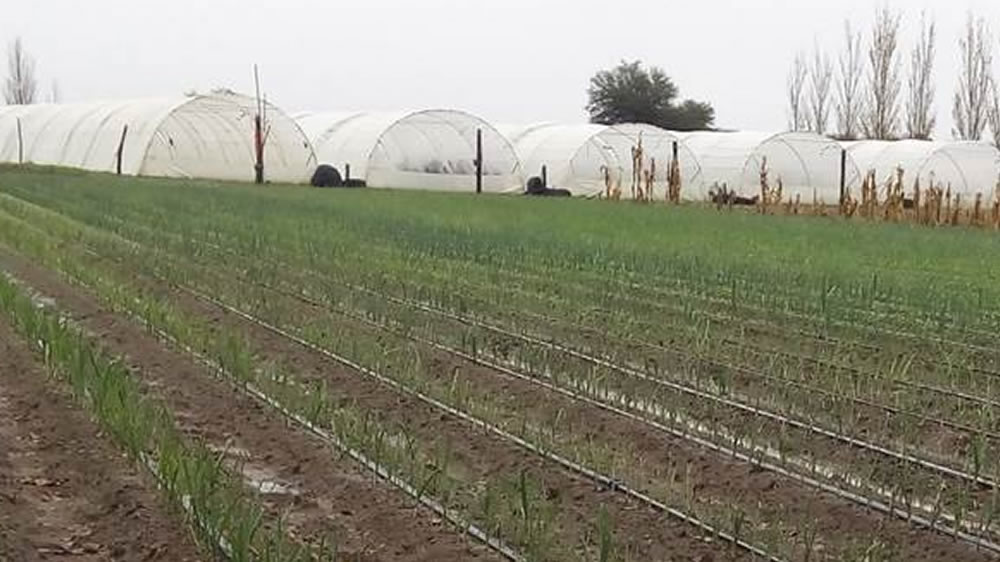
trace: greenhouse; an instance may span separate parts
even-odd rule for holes
[[[412,112],[390,113],[300,113],[293,115],[315,148],[319,162],[333,166],[345,177],[362,180],[370,187],[382,187],[473,192],[476,187],[476,154],[477,132],[482,132],[483,168],[483,190],[487,192],[521,192],[524,183],[518,159],[511,144],[489,124],[475,116],[463,112],[448,110],[427,110]]]
[[[784,201],[793,200],[797,197],[804,203],[838,204],[840,193],[842,147],[837,142],[813,133],[693,132],[677,133],[697,163],[696,171],[685,175],[682,169],[683,183],[682,195],[686,199],[707,200],[711,190],[722,186],[743,196],[751,197],[760,193],[762,167],[766,160],[767,178],[771,188],[776,188],[780,180]],[[848,186],[860,185],[861,177],[856,168],[849,166],[846,181]]]
[[[48,104],[0,107],[0,161],[62,166],[135,175],[253,181],[255,174],[254,116],[256,103],[252,98],[231,94],[213,94],[174,98],[160,98],[80,104]],[[279,182],[304,182],[316,166],[310,145],[293,120],[269,104],[266,109],[266,141],[264,153],[265,180]]]
[[[978,194],[991,199],[1000,177],[1000,152],[990,144],[974,142],[938,142],[911,140],[897,141],[860,141],[843,143],[856,169],[863,173],[874,171],[878,185],[883,186],[897,173],[897,169],[903,169],[905,189],[910,192],[918,179],[925,188],[933,185],[952,190],[956,194],[962,194],[969,202]]]
[[[630,197],[633,171],[633,150],[642,138],[643,154],[642,170],[650,171],[655,159],[656,169],[654,188],[654,198],[665,197],[667,171],[673,154],[673,144],[679,140],[675,134],[651,125],[639,124],[625,124],[610,126],[591,124],[566,125],[562,124],[543,123],[534,125],[502,125],[497,127],[513,142],[527,176],[540,176],[544,165],[548,184],[553,187],[569,189],[574,195],[589,197],[602,195],[607,189],[606,173],[613,184],[621,186],[623,197]],[[680,163],[683,175],[685,169],[695,169],[694,157],[683,145],[678,144]]]

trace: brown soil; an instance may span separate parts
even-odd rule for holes
[[[152,392],[167,403],[183,430],[212,447],[230,452],[234,466],[241,462],[249,483],[264,481],[280,487],[262,495],[272,515],[286,514],[289,533],[313,540],[334,536],[343,560],[437,562],[500,559],[491,551],[467,538],[430,512],[366,472],[319,441],[290,428],[283,419],[237,392],[187,356],[167,348],[136,323],[103,309],[91,294],[65,283],[59,276],[6,253],[0,260],[0,265],[46,296],[55,299],[58,308],[96,336],[109,352],[123,357]]]
[[[155,481],[136,470],[58,384],[51,380],[23,342],[4,321],[0,320],[0,561],[25,562],[48,560],[95,561],[199,561],[199,551],[185,530],[181,515],[169,508],[155,490]]]
[[[547,460],[467,424],[413,398],[399,394],[347,370],[328,359],[184,295],[177,295],[178,302],[212,320],[220,330],[247,330],[262,357],[281,359],[295,367],[295,372],[311,379],[324,379],[346,399],[403,426],[420,439],[449,445],[461,467],[479,481],[514,477],[523,470],[546,486],[546,494],[555,504],[555,522],[564,552],[578,550],[580,537],[594,536],[597,515],[604,506],[618,529],[628,529],[616,538],[636,559],[690,561],[745,560],[744,553],[718,542],[692,527],[620,494],[609,492]],[[272,415],[251,404],[176,353],[165,348],[130,321],[104,310],[89,293],[67,284],[59,276],[12,255],[2,255],[0,265],[58,303],[60,307],[102,337],[111,350],[130,358],[188,427],[191,432],[219,446],[237,447],[297,489],[347,493],[329,502],[274,499],[278,507],[305,512],[290,519],[307,533],[318,531],[309,525],[324,517],[341,524],[338,509],[348,502],[356,506],[349,511],[382,529],[388,535],[407,535],[405,522],[390,520],[404,508],[380,505],[368,491],[348,490],[345,482],[337,480],[335,464],[329,453],[317,452],[317,445],[293,435]],[[474,557],[440,553],[417,560],[468,560]],[[373,528],[347,535],[371,539]],[[424,523],[427,519],[411,518],[411,523]],[[296,443],[304,443],[301,449],[291,450]],[[382,556],[390,549],[375,549]]]
[[[889,518],[827,493],[823,493],[795,481],[709,451],[640,423],[628,420],[599,409],[444,353],[421,346],[423,355],[432,358],[440,382],[448,383],[456,367],[465,376],[474,378],[478,391],[500,398],[511,411],[522,413],[532,419],[543,419],[548,412],[562,411],[566,426],[588,428],[587,435],[625,456],[653,467],[692,465],[698,496],[725,502],[737,498],[740,503],[756,507],[771,517],[789,522],[811,521],[822,539],[863,546],[875,538],[886,544],[904,560],[990,560],[990,556],[944,536],[915,528],[896,518]],[[324,367],[324,359],[284,338],[217,308],[198,301],[186,294],[176,294],[176,301],[188,310],[201,314],[230,329],[238,329],[248,334],[265,356],[282,358],[294,364],[300,375],[312,380],[325,379],[336,389],[355,384],[338,372],[341,366],[331,362]],[[286,306],[299,307],[302,318],[331,315],[330,311],[278,296]],[[821,458],[837,458],[838,454],[853,452],[830,442],[810,440],[810,444],[821,452]],[[353,320],[333,315],[349,331],[361,329]],[[371,402],[372,408],[396,412],[389,403]],[[649,490],[658,483],[651,479],[643,484]],[[642,459],[635,459],[632,451],[641,451]],[[408,424],[416,420],[400,413]]]

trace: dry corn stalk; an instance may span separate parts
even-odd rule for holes
[[[681,184],[681,173],[679,163],[676,158],[672,158],[668,173],[667,198],[668,202],[675,204],[680,204]]]
[[[951,213],[950,224],[953,226],[958,226],[960,221],[961,203],[961,194],[955,194],[955,202],[952,214]]]
[[[1000,229],[1000,188],[994,194],[994,199],[992,203],[991,224],[994,229]]]
[[[648,172],[644,172],[645,178],[645,193],[644,200],[647,201],[652,202],[654,193],[656,174],[656,161],[654,157],[650,162],[650,168]]]
[[[862,192],[860,205],[861,209],[861,215],[869,219],[874,217],[875,211],[878,205],[878,190],[875,170],[870,170],[865,176],[861,188]]]
[[[643,173],[643,159],[644,153],[642,139],[642,132],[639,132],[637,145],[633,146],[631,150],[632,160],[632,168],[631,195],[633,199],[637,199],[642,189]]]
[[[771,205],[780,205],[783,195],[783,182],[779,176],[777,188],[771,188],[769,181],[769,170],[766,156],[762,160],[759,177],[760,187],[760,194],[758,202],[759,209],[762,214],[766,214]]]
[[[904,171],[902,167],[897,167],[894,176],[891,177],[886,184],[886,194],[883,212],[883,219],[887,221],[896,222],[901,218],[904,206],[904,193],[903,189],[904,183]]]
[[[972,212],[971,223],[974,226],[980,226],[982,221],[982,209],[983,197],[981,192],[976,194],[974,205]]]
[[[800,194],[796,194],[793,207],[793,214],[796,215],[800,214]]]
[[[921,221],[920,215],[921,209],[921,191],[920,180],[919,176],[915,179],[914,188],[914,194],[912,202],[915,211],[916,217],[916,222],[919,224]]]
[[[845,192],[844,198],[842,202],[840,211],[841,215],[850,218],[856,214],[859,208],[859,201],[853,197],[853,195],[849,187]]]

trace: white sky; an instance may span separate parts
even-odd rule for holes
[[[841,47],[845,17],[867,29],[881,0],[355,0],[261,2],[257,0],[8,0],[0,10],[0,45],[20,35],[37,62],[45,98],[56,79],[64,101],[179,94],[187,90],[224,86],[248,93],[252,87],[251,63],[259,62],[268,98],[283,108],[327,110],[449,107],[470,110],[496,122],[585,121],[586,88],[591,74],[627,58],[663,67],[680,87],[682,96],[709,101],[716,107],[719,127],[775,131],[786,127],[785,85],[788,68],[797,50],[810,49],[815,41],[835,55]],[[957,42],[969,10],[986,17],[1000,35],[1000,0],[896,0],[889,5],[904,9],[904,65],[923,9],[938,22],[937,93],[938,137],[950,136],[951,104],[958,68]],[[997,41],[997,65],[1000,72],[1000,45]]]

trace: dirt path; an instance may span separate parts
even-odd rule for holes
[[[272,515],[286,514],[289,533],[315,541],[331,536],[337,540],[340,559],[354,561],[384,561],[443,562],[500,559],[491,551],[467,538],[430,512],[367,473],[319,441],[288,427],[282,418],[235,391],[186,356],[169,349],[135,323],[103,309],[91,294],[69,285],[54,273],[33,266],[23,259],[5,255],[0,258],[0,265],[55,301],[58,308],[100,338],[107,351],[124,357],[149,389],[168,404],[185,433],[229,454],[234,466],[241,463],[247,483],[260,489]]]
[[[0,560],[14,562],[50,560],[82,561],[195,561],[201,558],[178,513],[173,513],[156,492],[152,480],[140,474],[100,431],[65,391],[50,379],[22,339],[0,318]]]

